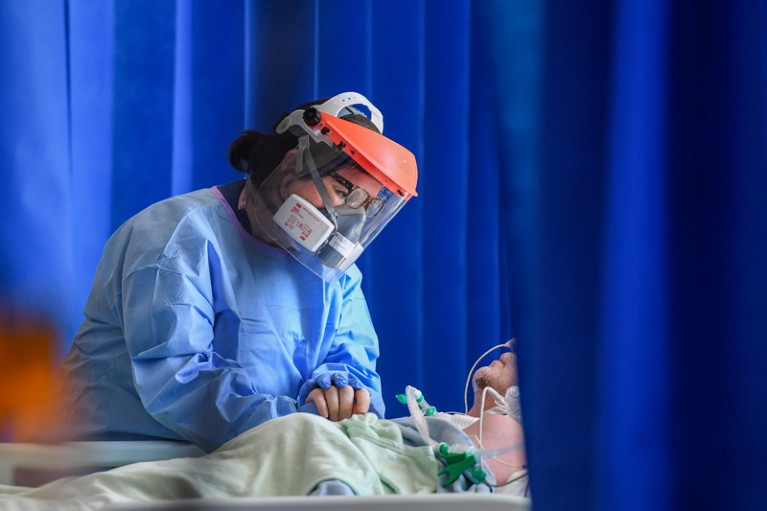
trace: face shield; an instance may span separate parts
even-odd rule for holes
[[[278,166],[253,193],[257,221],[262,230],[275,242],[317,275],[329,282],[333,282],[346,271],[411,197],[416,195],[417,168],[413,155],[406,149],[376,132],[323,111],[324,104],[314,108],[293,112],[278,125],[277,132],[289,130],[298,136],[298,147],[289,152]]]

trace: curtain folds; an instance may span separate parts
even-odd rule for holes
[[[523,404],[535,506],[541,509],[760,509],[767,500],[766,477],[767,386],[759,368],[764,367],[767,333],[767,129],[765,112],[767,88],[767,13],[764,2],[742,2],[717,6],[688,1],[596,1],[575,3],[547,1],[540,27],[541,90],[519,88],[523,68],[509,65],[510,58],[494,58],[491,78],[503,93],[526,95],[526,104],[541,107],[531,127],[540,134],[529,203],[510,224],[511,237],[527,241],[522,248],[512,247],[512,314],[518,335]],[[524,2],[492,2],[486,11],[494,48],[519,47],[526,39],[512,28],[535,8]],[[513,124],[500,124],[499,140],[512,141],[517,133]],[[525,166],[505,166],[515,183],[524,183]]]
[[[74,195],[70,179],[72,141],[70,134],[68,47],[66,20],[66,5],[62,2],[33,1],[29,3],[3,2],[0,18],[0,36],[3,40],[3,49],[0,53],[0,64],[8,76],[0,85],[0,114],[3,118],[0,133],[0,188],[2,195],[0,202],[0,237],[2,245],[0,264],[0,283],[6,307],[28,310],[49,317],[69,335],[68,325],[77,308],[71,303],[69,294],[75,284],[72,218],[75,212],[71,208]]]
[[[2,287],[5,301],[51,314],[60,328],[63,354],[77,329],[103,243],[115,228],[139,210],[165,197],[239,178],[226,162],[227,145],[245,128],[269,131],[278,115],[308,100],[352,89],[367,95],[385,114],[386,135],[414,151],[419,162],[419,194],[360,259],[366,293],[382,344],[381,370],[388,407],[395,416],[406,412],[394,397],[413,384],[442,410],[461,410],[465,374],[476,356],[511,335],[507,280],[500,275],[507,263],[501,247],[500,179],[490,104],[483,98],[486,115],[478,119],[472,111],[471,87],[488,88],[472,77],[475,69],[473,7],[469,1],[437,6],[426,2],[277,1],[127,1],[59,0],[53,9],[5,1],[0,4],[5,67],[18,70],[0,87],[6,122],[3,128],[4,201]],[[43,175],[45,199],[34,200]],[[42,17],[31,16],[35,8],[46,11]],[[482,124],[479,138],[470,125]]]

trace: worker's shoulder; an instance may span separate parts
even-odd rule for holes
[[[164,199],[148,206],[128,219],[117,231],[158,231],[172,232],[185,223],[196,222],[208,223],[210,218],[219,218],[224,210],[214,193],[209,189],[203,189]]]
[[[119,251],[135,252],[147,254],[154,250],[162,252],[170,245],[181,238],[185,244],[194,243],[194,239],[199,239],[201,243],[214,238],[222,223],[230,222],[223,207],[210,189],[204,189],[165,199],[148,206],[121,225],[110,238],[106,246]]]
[[[217,209],[221,207],[221,203],[211,189],[202,189],[166,198],[149,206],[134,216],[135,220],[146,221],[153,218],[157,215],[163,215],[163,218],[175,218],[180,219],[188,215],[193,212],[203,211],[213,208]]]

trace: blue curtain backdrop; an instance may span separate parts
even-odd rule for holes
[[[125,220],[148,205],[169,196],[240,178],[226,163],[227,145],[245,128],[269,131],[278,115],[308,100],[352,89],[367,95],[385,114],[386,134],[412,150],[420,163],[419,197],[411,202],[360,260],[366,293],[382,344],[380,366],[388,408],[395,416],[407,410],[394,399],[408,384],[417,386],[442,410],[462,410],[465,375],[478,354],[512,336],[507,259],[502,249],[507,215],[499,211],[501,171],[496,158],[492,106],[486,94],[490,84],[473,78],[480,59],[475,53],[472,3],[312,1],[35,0],[28,2],[0,1],[1,39],[0,65],[9,70],[9,79],[0,84],[2,188],[2,287],[5,302],[47,313],[60,325],[62,354],[66,351],[82,318],[81,313],[105,239]],[[473,109],[486,109],[480,119]]]
[[[411,383],[441,410],[461,410],[466,372],[479,354],[492,345],[517,337],[532,488],[536,509],[763,509],[767,496],[767,381],[764,377],[767,304],[767,8],[764,0],[714,4],[689,0],[482,1],[342,0],[207,1],[159,0],[0,0],[0,194],[0,299],[5,307],[43,312],[59,325],[62,355],[74,335],[104,241],[117,226],[144,207],[162,198],[238,178],[224,159],[229,142],[244,128],[268,130],[278,114],[304,101],[352,89],[367,95],[384,111],[387,135],[413,150],[420,164],[419,194],[361,258],[365,290],[381,341],[380,369],[390,417],[406,413],[393,397]]]

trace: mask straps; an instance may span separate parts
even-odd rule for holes
[[[338,228],[337,215],[333,206],[332,201],[322,180],[319,174],[309,151],[309,136],[300,136],[298,146],[300,155],[297,161],[297,171],[300,176],[304,158],[305,158],[312,179],[320,195],[322,201],[330,216],[330,219],[333,223],[336,229]]]

